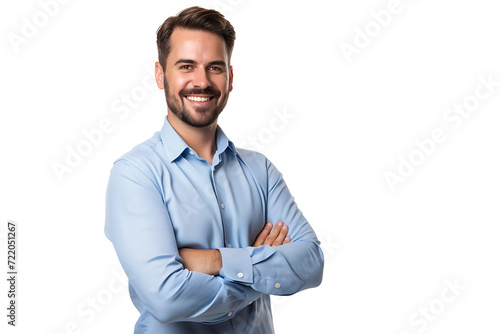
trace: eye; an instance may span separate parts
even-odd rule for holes
[[[187,70],[191,69],[191,65],[184,65],[180,67],[180,69]]]
[[[214,71],[222,71],[222,69],[220,67],[216,66],[212,66],[208,68],[209,70]]]

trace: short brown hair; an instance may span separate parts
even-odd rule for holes
[[[234,29],[230,22],[224,18],[222,14],[215,10],[207,9],[196,6],[193,6],[182,11],[175,16],[167,18],[157,31],[157,43],[159,62],[165,71],[166,60],[171,50],[170,38],[175,28],[184,28],[196,30],[201,30],[214,33],[220,36],[224,39],[230,60],[236,37]]]

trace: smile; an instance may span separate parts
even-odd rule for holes
[[[214,97],[208,97],[192,96],[186,96],[187,99],[191,101],[200,102],[206,102],[212,99]]]

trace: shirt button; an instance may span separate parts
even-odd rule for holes
[[[230,318],[232,316],[232,312],[229,312],[228,315]]]
[[[241,278],[245,275],[244,274],[240,272],[240,273],[237,274],[238,277]]]
[[[194,151],[190,151],[189,154],[194,155],[195,154]]]
[[[224,208],[225,207],[223,203],[220,204],[220,205],[223,210]]]
[[[280,287],[280,283],[276,283],[275,286],[275,288],[279,289]]]

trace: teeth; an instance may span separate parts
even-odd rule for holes
[[[200,102],[205,102],[210,100],[210,97],[200,97],[190,96],[186,96],[188,100]]]

